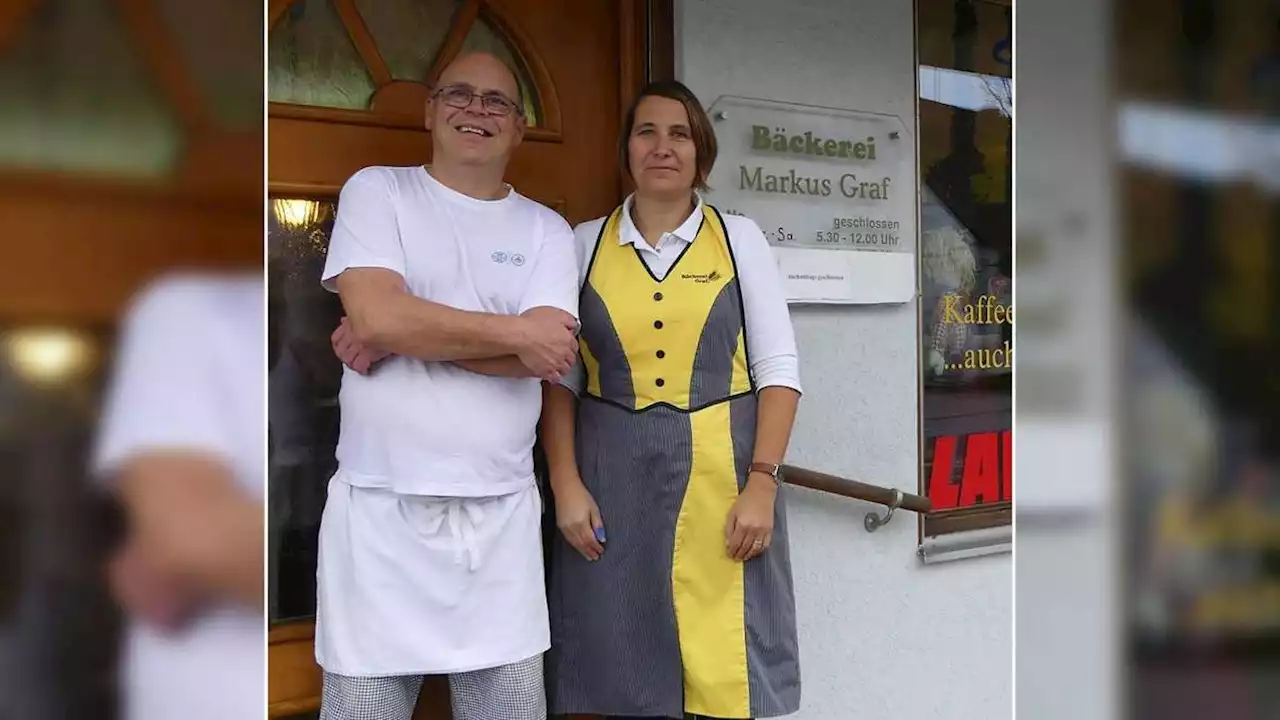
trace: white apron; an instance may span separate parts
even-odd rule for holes
[[[330,482],[320,530],[315,648],[317,663],[328,672],[355,677],[456,673],[505,665],[545,652],[550,645],[541,538],[541,500],[535,484],[508,496],[472,498],[439,498],[398,494],[388,489],[353,486],[344,480],[341,470]]]

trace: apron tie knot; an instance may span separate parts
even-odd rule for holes
[[[429,536],[439,532],[442,526],[446,526],[452,541],[455,564],[462,564],[464,557],[468,560],[468,567],[473,573],[480,567],[482,560],[479,544],[477,539],[479,528],[486,516],[480,505],[482,498],[460,498],[423,498],[422,506],[425,510],[426,532]]]

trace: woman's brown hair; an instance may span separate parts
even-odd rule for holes
[[[707,190],[707,181],[717,156],[717,142],[710,118],[695,95],[683,84],[674,80],[661,80],[648,83],[639,92],[626,113],[619,143],[619,154],[621,165],[627,176],[634,180],[629,164],[629,142],[639,104],[647,97],[662,97],[680,102],[684,107],[688,116],[691,134],[696,154],[696,172],[693,187],[698,190]]]

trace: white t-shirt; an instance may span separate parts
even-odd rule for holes
[[[343,187],[322,281],[332,291],[336,277],[349,268],[376,267],[400,273],[413,296],[462,310],[514,315],[540,305],[561,309],[577,317],[578,275],[572,230],[559,214],[512,191],[500,200],[478,200],[445,187],[421,167],[369,167],[355,174]],[[518,492],[533,484],[532,448],[541,407],[540,381],[534,378],[501,378],[472,373],[452,363],[391,356],[367,377],[345,368],[340,395],[341,425],[337,456],[342,476],[356,486],[389,488],[404,494],[464,497],[494,496]]]
[[[222,457],[238,484],[257,498],[265,498],[265,370],[264,285],[261,275],[240,277],[188,276],[166,278],[146,290],[135,301],[125,322],[93,461],[94,473],[107,479],[130,458],[153,450],[190,449]],[[164,634],[141,624],[129,628],[124,661],[126,718],[130,720],[167,720],[174,718],[221,720],[261,717],[265,700],[265,625],[262,613],[231,605],[211,608],[178,633]]]

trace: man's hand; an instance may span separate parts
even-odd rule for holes
[[[551,384],[558,383],[561,378],[575,363],[578,351],[577,331],[578,323],[570,314],[558,309],[547,307],[535,307],[521,314],[524,323],[518,355],[519,359],[534,375]]]
[[[558,484],[554,492],[557,525],[568,542],[586,558],[591,561],[599,560],[604,550],[605,536],[603,522],[597,504],[581,480]]]
[[[730,511],[725,530],[727,555],[737,561],[750,560],[764,553],[770,547],[774,520],[774,507],[777,488],[772,479],[762,480],[751,478]]]
[[[338,327],[331,335],[331,342],[335,355],[348,367],[360,374],[367,375],[375,364],[391,354],[363,346],[356,338],[348,320],[344,315]]]
[[[149,562],[135,543],[129,543],[116,554],[108,567],[109,583],[114,599],[132,617],[145,624],[167,631],[178,630],[190,616],[195,606],[195,598],[179,582],[162,574]]]

